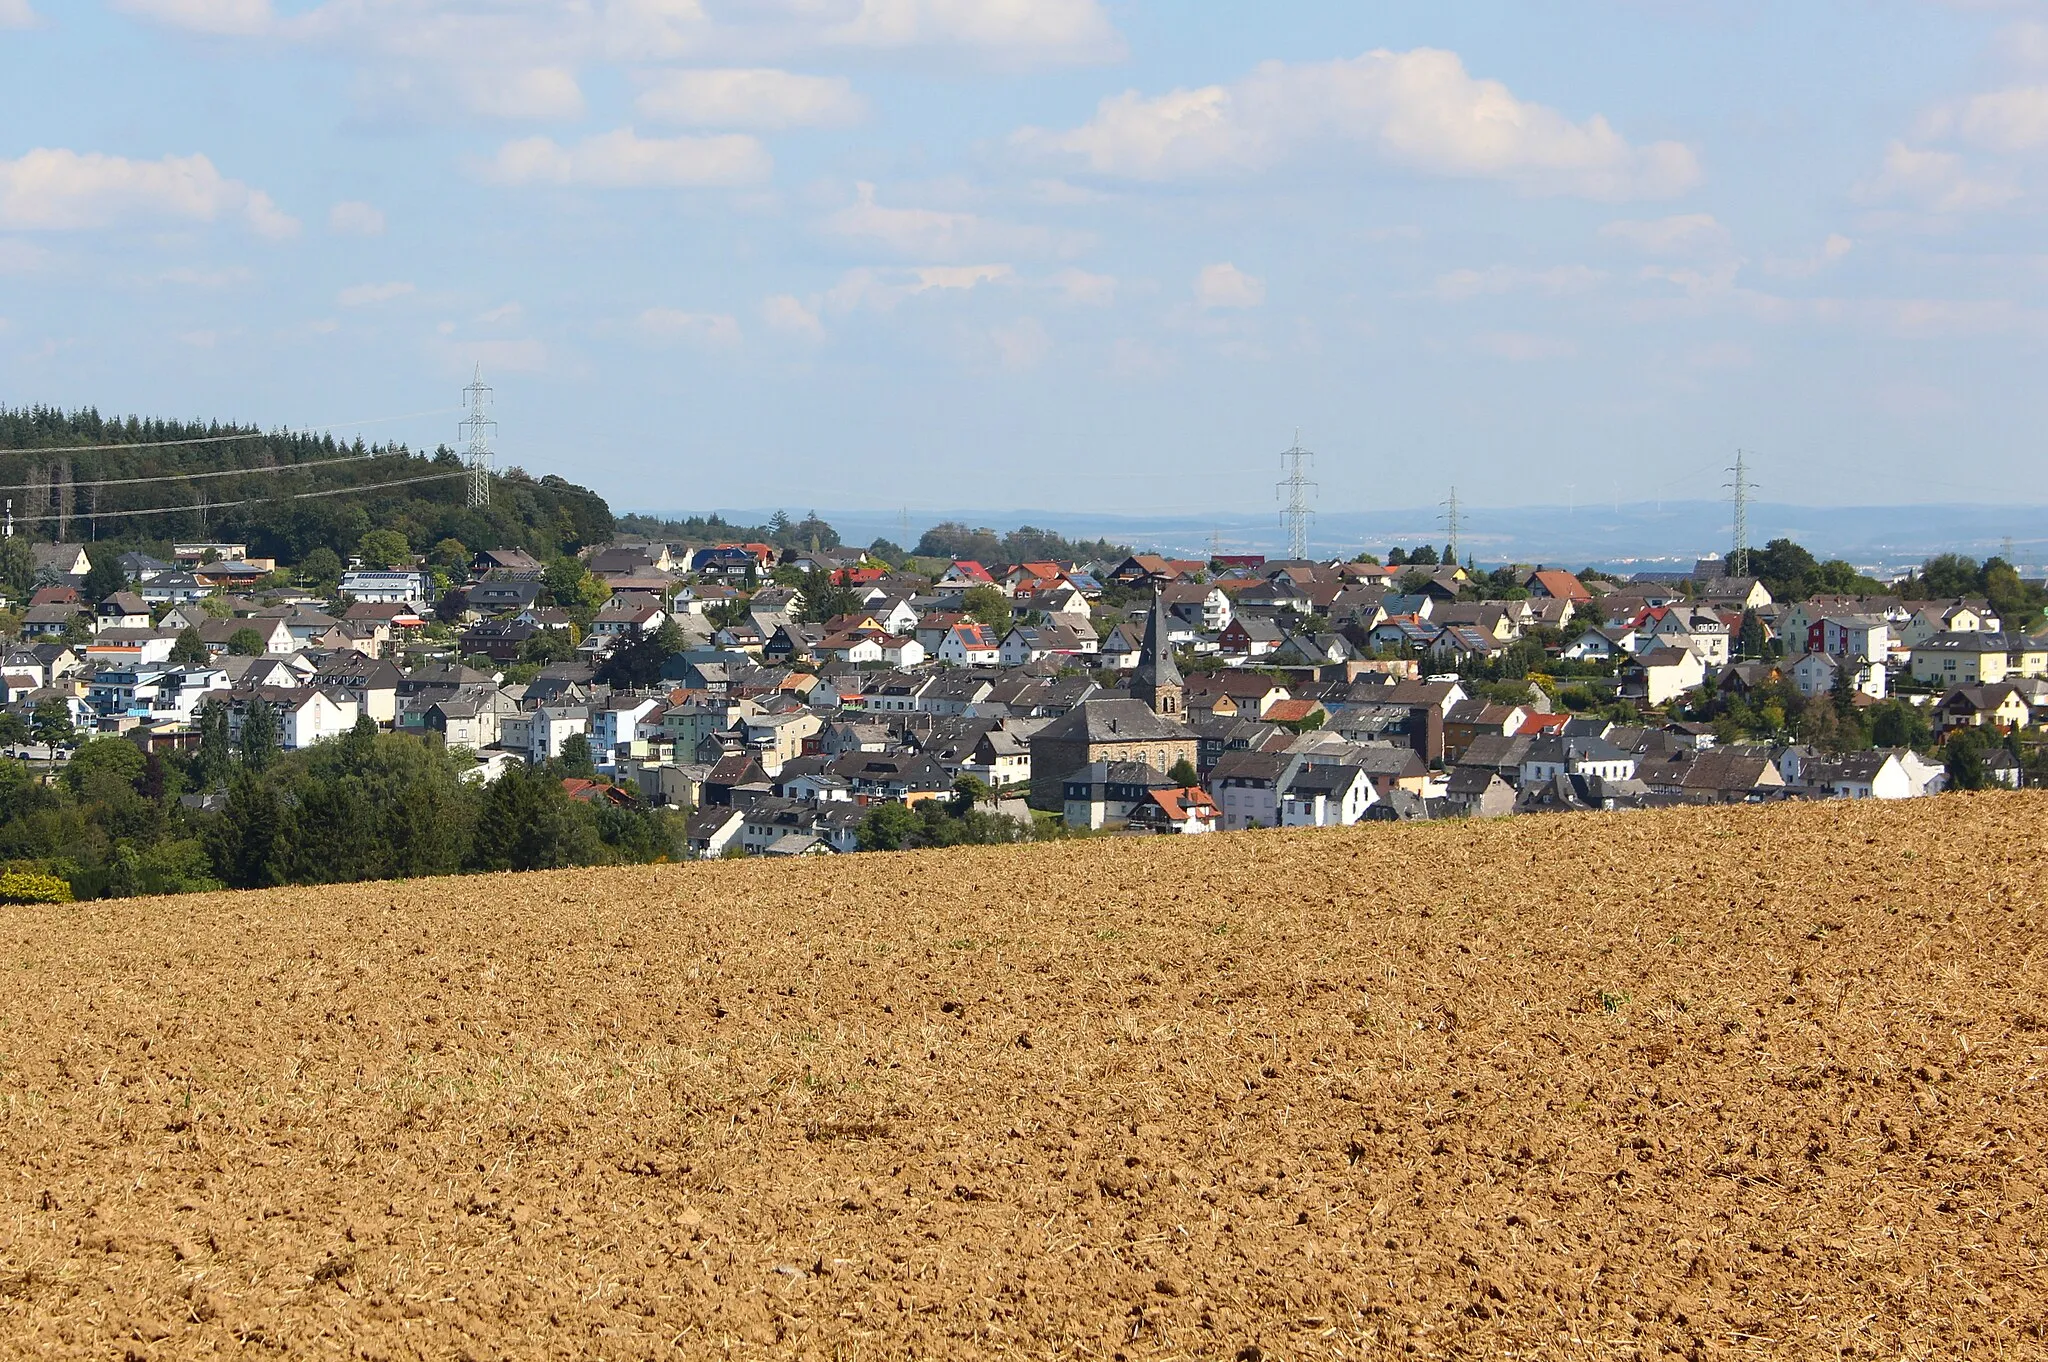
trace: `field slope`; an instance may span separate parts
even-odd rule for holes
[[[2048,1352],[2045,797],[2013,794],[1874,805],[1816,805],[1047,845],[781,864],[727,863],[0,910],[0,1348],[12,1355],[176,1357],[1270,1357],[2040,1356]]]

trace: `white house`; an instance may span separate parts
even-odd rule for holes
[[[1282,790],[1279,806],[1279,820],[1282,826],[1293,827],[1349,826],[1359,821],[1377,797],[1370,777],[1361,766],[1339,765],[1305,767],[1299,770]]]
[[[951,628],[937,650],[936,661],[957,666],[994,666],[1000,663],[1001,643],[994,630],[983,624],[962,622]]]
[[[414,570],[353,569],[342,574],[339,591],[359,602],[378,604],[388,603],[426,605],[433,600],[432,579],[427,572]]]

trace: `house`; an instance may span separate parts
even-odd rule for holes
[[[1267,618],[1237,615],[1221,629],[1217,640],[1220,651],[1225,655],[1248,660],[1265,656],[1278,648],[1284,639],[1284,633],[1275,622]]]
[[[432,578],[426,571],[398,569],[385,570],[357,568],[343,573],[339,588],[341,594],[359,602],[388,603],[403,603],[421,606],[431,604],[434,598]],[[200,580],[206,580],[202,571]]]
[[[521,713],[517,704],[496,686],[463,686],[454,694],[435,701],[422,714],[422,728],[439,735],[446,746],[479,751],[500,744],[504,720]]]
[[[176,633],[145,628],[104,628],[78,650],[82,658],[94,667],[166,664],[178,637]]]
[[[480,578],[500,578],[508,580],[537,580],[545,573],[545,565],[526,551],[518,548],[483,549],[473,556],[470,566],[471,575]]]
[[[2007,731],[2025,727],[2031,719],[2031,707],[2025,693],[2011,682],[1985,686],[1958,686],[1949,691],[1930,711],[1930,721],[1936,733],[1943,733],[1958,727],[1994,727]]]
[[[1221,817],[1220,809],[1199,786],[1174,789],[1150,789],[1147,798],[1131,810],[1126,824],[1131,831],[1184,834],[1196,834],[1216,831]]]
[[[1032,780],[1031,754],[1028,736],[1015,730],[1004,723],[983,731],[959,768],[960,773],[973,776],[993,788],[1022,784]]]
[[[1519,705],[1499,705],[1476,698],[1467,698],[1453,706],[1444,719],[1445,760],[1455,764],[1480,734],[1510,735],[1519,731],[1530,711]]]
[[[1534,596],[1571,601],[1576,604],[1590,604],[1594,598],[1575,574],[1566,571],[1539,568],[1524,578],[1523,586]]]
[[[938,585],[968,587],[976,585],[994,585],[994,578],[981,563],[971,560],[955,560],[938,578]]]
[[[666,619],[666,614],[659,606],[648,604],[608,605],[592,619],[591,634],[618,638],[655,632]]]
[[[91,570],[92,562],[83,544],[61,543],[44,544],[37,543],[30,546],[34,573],[38,581],[56,581],[66,578],[79,578]]]
[[[1920,796],[1924,789],[1907,770],[1898,751],[1890,749],[1875,749],[1808,761],[1803,765],[1802,779],[1808,793],[1819,798],[1878,799],[1900,799]]]
[[[1596,777],[1609,781],[1627,781],[1637,778],[1637,758],[1602,736],[1572,736],[1558,731],[1533,738],[1524,757],[1517,783],[1519,789],[1533,788],[1559,775]]]
[[[1859,655],[1841,655],[1814,650],[1801,656],[1786,670],[1800,694],[1807,697],[1831,693],[1845,672],[1852,690],[1881,700],[1887,693],[1888,670],[1883,662]]]
[[[1149,802],[1153,791],[1179,789],[1172,779],[1144,761],[1094,761],[1066,775],[1061,786],[1065,824],[1072,828],[1098,829],[1127,823],[1136,807]]]
[[[141,596],[131,591],[117,591],[98,603],[95,612],[95,628],[149,629],[153,623],[150,608]]]
[[[198,632],[210,651],[218,654],[228,651],[234,636],[245,629],[257,634],[263,653],[270,655],[287,655],[297,651],[297,645],[285,620],[280,617],[258,618],[251,617],[204,621],[198,627]]]
[[[175,605],[198,600],[210,594],[212,590],[188,572],[174,571],[159,574],[142,581],[137,592],[145,602],[153,605],[166,603]]]
[[[741,810],[727,806],[714,806],[699,809],[689,815],[686,825],[686,843],[691,855],[701,858],[716,858],[725,854],[728,848],[736,844],[746,820],[745,815]]]
[[[955,666],[995,666],[1001,662],[1001,640],[988,625],[970,622],[954,624],[934,653],[937,661]]]
[[[356,703],[359,713],[367,715],[382,726],[389,727],[396,723],[398,689],[405,676],[394,664],[353,652],[337,652],[326,659],[310,678],[309,684],[317,688],[337,690],[349,696]]]
[[[1652,707],[1662,705],[1702,685],[1705,679],[1705,666],[1699,655],[1690,648],[1664,646],[1655,648],[1630,660],[1621,669],[1622,695]]]
[[[1300,766],[1280,786],[1279,823],[1286,827],[1350,826],[1358,822],[1378,797],[1373,780],[1363,766],[1351,764]]]
[[[467,589],[466,604],[468,609],[486,615],[514,613],[534,607],[538,602],[542,584],[536,579],[481,580]]]
[[[270,707],[278,723],[280,748],[294,751],[346,733],[355,726],[359,714],[353,701],[340,692],[307,687],[241,686],[218,693],[226,706],[231,738],[238,741],[250,706],[258,700]]]
[[[1450,809],[1460,816],[1486,818],[1502,816],[1514,812],[1517,789],[1495,771],[1484,767],[1459,765],[1452,770],[1446,783],[1444,798]]]
[[[856,803],[867,804],[890,801],[913,804],[951,793],[952,780],[936,762],[922,755],[896,752],[873,753],[855,752],[833,761],[827,769],[833,774],[848,781]]]
[[[65,604],[31,604],[23,613],[20,631],[23,639],[46,638],[60,638],[75,624],[83,628],[92,615],[81,605],[74,602]]]
[[[1653,792],[1675,796],[1691,803],[1753,803],[1784,795],[1789,788],[1783,774],[1767,749],[1730,747],[1699,751],[1683,749],[1639,762],[1637,778]]]
[[[2017,634],[1959,631],[1932,635],[1910,648],[1910,668],[1914,680],[1924,685],[1945,686],[1997,683],[2012,678],[2035,677],[2048,674],[2048,636],[2030,639]]]
[[[1917,609],[1899,631],[1902,642],[1910,648],[1938,634],[1954,632],[2001,632],[2001,619],[1985,602],[1958,599],[1952,602],[1927,605]]]
[[[459,646],[464,657],[480,655],[500,663],[512,663],[519,660],[525,643],[544,631],[533,624],[515,618],[479,621],[465,629],[459,638]]]

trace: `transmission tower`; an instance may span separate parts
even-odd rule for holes
[[[1726,566],[1730,577],[1747,577],[1749,573],[1749,541],[1748,510],[1750,493],[1756,490],[1756,485],[1748,480],[1745,451],[1738,449],[1735,463],[1730,470],[1733,476],[1732,482],[1723,485],[1731,489],[1733,511],[1731,552]]]
[[[1449,551],[1448,561],[1454,565],[1460,562],[1461,524],[1460,504],[1456,487],[1452,486],[1448,499],[1441,504],[1446,508],[1445,515],[1441,518],[1447,526],[1447,547]]]
[[[1314,514],[1308,503],[1309,491],[1319,485],[1306,476],[1305,470],[1314,455],[1300,446],[1298,429],[1294,446],[1281,454],[1284,468],[1288,470],[1288,476],[1277,485],[1276,492],[1283,491],[1287,494],[1287,506],[1280,515],[1288,530],[1290,559],[1301,560],[1307,557],[1307,540],[1309,524]]]
[[[461,425],[467,447],[466,460],[470,475],[468,504],[473,508],[489,506],[491,499],[492,454],[490,443],[497,424],[489,415],[493,389],[482,382],[480,363],[476,368],[473,383],[464,389],[468,412]]]

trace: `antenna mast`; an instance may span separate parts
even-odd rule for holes
[[[489,506],[491,501],[492,452],[489,444],[497,424],[489,415],[493,389],[482,382],[479,363],[472,384],[464,389],[469,413],[460,425],[467,445],[466,458],[470,475],[468,505],[473,508]]]
[[[1306,476],[1305,470],[1314,455],[1300,446],[1298,429],[1294,446],[1281,454],[1284,468],[1288,470],[1288,476],[1279,483],[1276,490],[1286,490],[1288,503],[1281,517],[1288,530],[1290,558],[1297,560],[1306,559],[1308,528],[1314,513],[1308,503],[1309,490],[1320,485]]]
[[[1446,502],[1440,503],[1446,507],[1446,514],[1442,518],[1447,526],[1447,545],[1449,552],[1449,562],[1454,565],[1460,561],[1461,512],[1457,490],[1454,484],[1450,490],[1450,494]]]
[[[1738,449],[1735,463],[1730,470],[1734,481],[1723,485],[1731,488],[1733,510],[1731,551],[1727,566],[1729,577],[1748,577],[1750,551],[1748,517],[1749,494],[1756,489],[1756,485],[1748,480],[1745,451]]]

